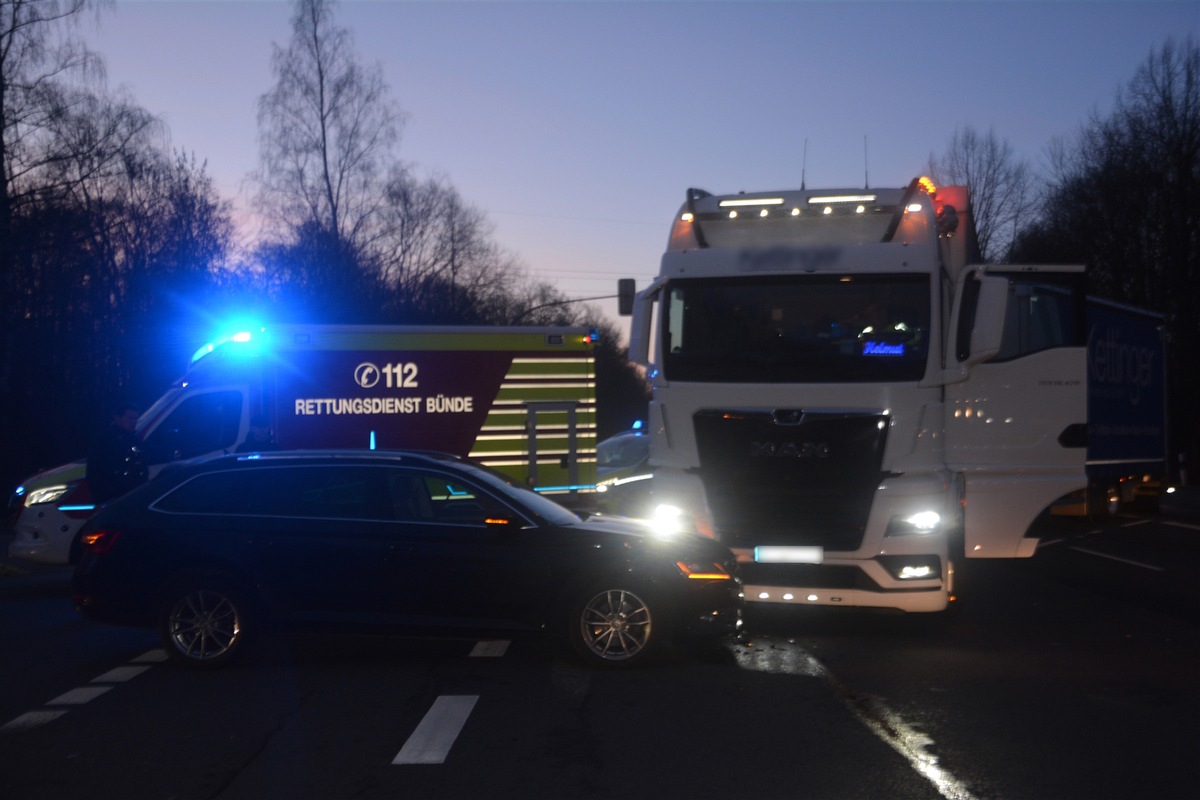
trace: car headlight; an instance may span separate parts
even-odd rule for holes
[[[917,512],[893,516],[889,521],[885,536],[896,536],[916,534],[930,534],[941,530],[942,517],[938,512],[931,510],[921,510]]]
[[[683,530],[683,510],[670,504],[660,504],[655,508],[654,513],[650,521],[654,534],[663,537],[669,537],[679,533]]]
[[[67,494],[71,490],[71,485],[53,485],[28,491],[25,500],[25,506],[31,506],[56,502]]]

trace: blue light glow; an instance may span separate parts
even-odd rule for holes
[[[191,363],[195,363],[225,346],[233,344],[244,346],[259,344],[260,338],[258,334],[265,332],[265,328],[253,326],[239,327],[233,333],[219,337],[201,346],[192,357]],[[254,331],[258,331],[257,335]]]

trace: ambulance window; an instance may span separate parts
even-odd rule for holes
[[[154,464],[180,458],[188,458],[224,450],[232,450],[236,444],[242,415],[243,397],[240,391],[221,391],[196,395],[186,399],[150,434],[145,443],[145,449]]]

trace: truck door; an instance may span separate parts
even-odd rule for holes
[[[577,487],[579,482],[576,403],[572,401],[555,402],[531,402],[527,404],[526,432],[529,458],[528,469],[528,484],[530,488],[539,488],[548,486]],[[553,463],[539,465],[539,458],[544,462],[550,459]]]
[[[1007,278],[1008,288],[1003,310],[1003,332],[999,351],[986,361],[970,366],[966,380],[946,386],[945,404],[946,461],[952,470],[963,473],[966,484],[966,510],[964,524],[967,557],[1007,557],[1032,555],[1037,540],[1023,538],[1032,521],[1055,500],[1085,485],[1087,404],[1086,343],[1083,273],[1054,271],[987,271],[988,276]],[[959,288],[957,338],[947,356],[948,362],[969,362],[969,326],[962,323],[971,312],[970,275]]]

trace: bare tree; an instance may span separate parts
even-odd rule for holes
[[[1200,335],[1200,320],[1195,311],[1200,301],[1200,50],[1190,38],[1183,44],[1171,40],[1152,54],[1118,95],[1111,114],[1094,114],[1073,139],[1056,141],[1051,151],[1052,172],[1034,224],[1023,231],[1013,255],[1025,261],[1086,263],[1090,292],[1165,313],[1168,336],[1168,367],[1173,449],[1194,453],[1200,449],[1200,427],[1193,413],[1200,396],[1192,376],[1200,370],[1200,356],[1192,344]]]
[[[260,170],[257,174],[260,206],[281,228],[281,232],[294,233],[313,225],[335,238],[340,245],[360,249],[371,243],[374,220],[382,194],[379,177],[387,174],[392,147],[398,142],[404,116],[388,97],[380,66],[366,67],[357,59],[349,31],[334,24],[334,0],[298,0],[292,22],[292,39],[286,48],[273,47],[272,63],[275,85],[259,99]]]
[[[55,163],[59,153],[46,146],[46,129],[67,106],[63,83],[64,79],[102,73],[101,62],[76,40],[62,35],[63,27],[93,3],[89,0],[0,0],[0,277],[0,309],[7,309],[12,298],[15,251],[14,216],[36,194],[45,192],[44,167]]]
[[[993,261],[1007,257],[1027,210],[1032,195],[1030,171],[1026,163],[1016,158],[1009,143],[999,140],[993,130],[982,136],[971,126],[955,131],[942,158],[930,157],[929,167],[931,176],[937,184],[966,185],[970,188],[970,200],[978,237],[979,247],[985,259]]]
[[[388,183],[379,231],[374,250],[382,281],[389,293],[394,315],[403,319],[411,309],[419,309],[426,321],[459,322],[502,322],[511,307],[516,289],[524,279],[524,271],[516,258],[503,250],[492,239],[493,228],[482,211],[466,203],[449,183],[441,179],[418,180],[409,170],[396,169]]]

